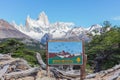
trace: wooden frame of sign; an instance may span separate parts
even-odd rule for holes
[[[82,80],[85,78],[85,69],[86,65],[87,57],[85,54],[84,44],[84,40],[78,40],[80,41],[76,40],[78,41],[72,40],[49,40],[47,43],[46,55],[47,59],[46,57],[47,65],[47,72],[49,76],[49,65],[79,65],[81,67],[80,70],[81,73],[80,78]],[[54,50],[58,47],[55,46],[58,45],[60,46],[62,44],[67,46],[63,47],[65,46],[61,46],[61,48],[59,47],[60,50]],[[66,49],[63,50],[63,48],[67,47],[71,48],[68,46],[72,45],[72,50],[71,52],[69,48],[68,50]],[[75,47],[79,48],[78,49],[76,52]],[[78,50],[78,54],[73,54],[76,53],[77,53]],[[51,48],[49,47],[52,46]],[[57,45],[54,45],[55,44]],[[68,44],[70,45],[67,45]]]

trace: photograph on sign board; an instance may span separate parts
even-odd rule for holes
[[[82,61],[83,63],[82,58],[82,41],[78,42],[60,42],[56,41],[58,42],[48,42],[48,64],[51,65],[58,65],[56,64],[60,65],[58,64],[65,65],[70,65],[68,64],[75,65],[82,65]]]

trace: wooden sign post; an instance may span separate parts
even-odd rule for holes
[[[83,48],[83,64],[81,66],[80,73],[81,71],[80,79],[83,80],[85,79],[86,73],[85,71],[86,67],[87,59],[87,55],[85,55],[85,45],[84,47],[85,43],[84,45],[84,40],[82,40],[83,42],[82,46],[83,46],[82,50]]]
[[[83,55],[83,65],[81,65],[80,73],[81,71],[80,79],[83,80],[85,79],[86,73],[85,71],[87,59],[87,55]]]

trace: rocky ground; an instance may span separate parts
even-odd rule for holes
[[[22,59],[18,58],[12,58],[11,56],[4,54],[5,55],[1,54],[0,55],[0,79],[3,80],[56,80],[53,74],[51,72],[49,76],[47,76],[47,74],[46,70],[41,69],[41,67],[30,67],[26,61]],[[112,68],[104,71],[100,71],[102,72],[87,75],[85,80],[120,80],[120,65],[117,65]],[[74,79],[76,78],[70,80],[80,80],[80,78],[78,78]],[[68,80],[66,79],[58,79],[61,80]]]

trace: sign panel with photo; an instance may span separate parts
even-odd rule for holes
[[[82,41],[48,41],[48,65],[82,65],[83,63],[83,56],[82,53],[83,55],[82,46]]]

